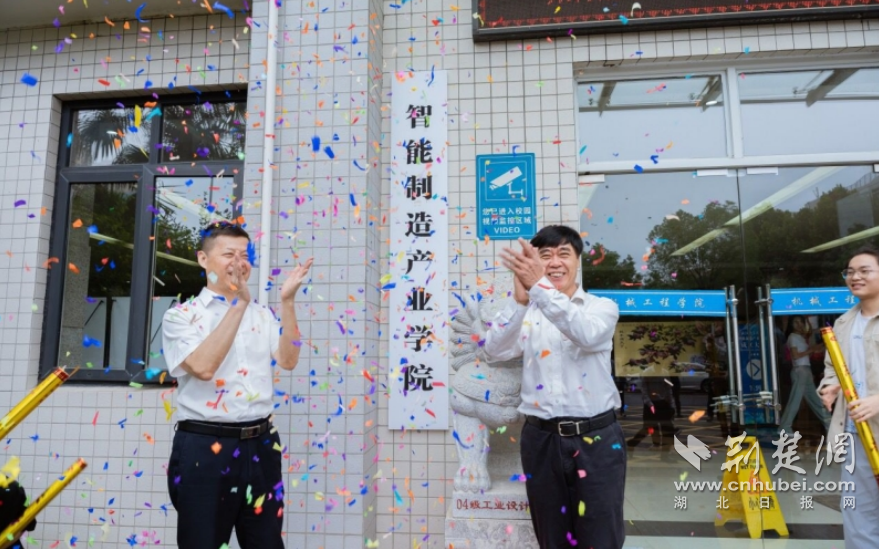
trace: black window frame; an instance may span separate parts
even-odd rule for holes
[[[153,216],[148,214],[148,206],[156,207],[156,179],[162,177],[205,177],[205,167],[215,174],[224,168],[239,189],[243,189],[244,161],[240,159],[216,161],[184,161],[162,162],[159,144],[162,140],[165,106],[210,103],[247,102],[247,89],[237,89],[224,92],[207,92],[168,95],[157,99],[151,95],[115,97],[105,99],[65,102],[62,107],[58,158],[48,257],[59,259],[48,272],[45,313],[43,321],[39,367],[39,379],[46,377],[64,361],[59,357],[65,281],[68,275],[67,256],[68,235],[71,228],[70,211],[71,187],[78,184],[133,183],[137,184],[135,228],[131,272],[131,299],[125,369],[104,371],[104,367],[91,369],[82,368],[69,382],[117,384],[129,383],[158,384],[161,376],[147,377],[151,315],[152,278],[154,267],[155,249]],[[145,101],[153,101],[164,110],[150,137],[149,159],[146,163],[103,166],[69,166],[71,147],[67,147],[67,136],[72,132],[74,112],[79,110],[119,108],[119,102],[128,108]],[[165,167],[174,169],[174,174],[166,173]],[[174,379],[166,375],[165,384]],[[138,359],[144,363],[136,363],[131,359]],[[142,308],[147,314],[139,314]]]

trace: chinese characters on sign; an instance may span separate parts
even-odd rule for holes
[[[442,334],[448,312],[448,249],[447,90],[447,77],[444,71],[401,73],[393,84],[391,128],[392,154],[391,167],[389,283],[383,282],[383,290],[388,292],[390,313],[389,372],[389,429],[448,429],[448,360]]]
[[[857,298],[851,294],[845,286],[836,288],[804,288],[772,289],[771,294],[773,302],[773,315],[826,314],[843,314],[858,302]]]
[[[623,290],[596,290],[589,293],[601,297],[606,297],[614,301],[619,307],[621,315],[680,316],[684,315],[712,317],[724,317],[727,311],[726,294],[723,290],[689,291],[673,291]]]
[[[513,501],[489,500],[485,499],[481,500],[466,498],[456,498],[456,508],[459,510],[494,510],[499,511],[503,510],[512,511],[529,511],[529,503],[527,499]]]

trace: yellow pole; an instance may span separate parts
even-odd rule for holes
[[[826,327],[821,328],[821,334],[844,395],[847,404],[859,398],[843,355],[832,328]],[[856,428],[876,480],[879,485],[879,453],[874,436],[867,421],[855,422]]]
[[[0,421],[0,439],[2,439],[35,409],[64,382],[79,370],[78,366],[69,375],[62,366],[55,370],[42,381],[5,416]]]
[[[8,526],[0,535],[0,549],[7,549],[13,545],[15,541],[19,539],[26,527],[37,515],[41,511],[68,485],[72,482],[88,464],[80,457],[65,473],[63,477],[54,481],[41,496],[32,502],[26,509],[24,513],[19,519]]]

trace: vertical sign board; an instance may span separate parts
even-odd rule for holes
[[[536,170],[534,153],[521,153],[517,154],[477,155],[477,187],[478,237],[500,240],[511,240],[522,238],[529,240],[536,234]]]
[[[448,214],[447,75],[443,70],[399,74],[392,86],[390,223],[389,280],[383,280],[383,289],[389,292],[389,429],[448,429],[449,420],[448,363],[446,340],[448,309]]]

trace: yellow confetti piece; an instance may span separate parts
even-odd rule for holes
[[[585,503],[582,501],[580,501],[578,509],[579,516],[583,517],[585,514]]]
[[[16,480],[20,472],[20,461],[18,457],[12,456],[0,470],[0,487],[5,488],[9,487],[9,483]]]
[[[590,437],[583,437],[583,440],[589,444],[593,444],[594,440]]]

